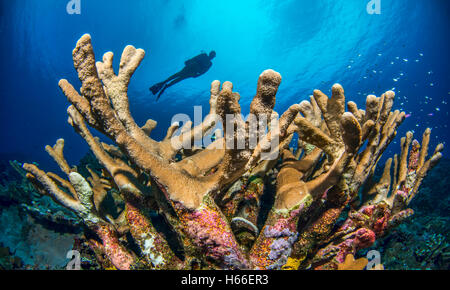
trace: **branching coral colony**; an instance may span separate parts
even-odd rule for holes
[[[183,149],[183,145],[205,135],[215,124],[214,118],[205,118],[202,124],[192,127],[188,122],[176,136],[179,125],[173,124],[162,141],[158,142],[148,137],[157,123],[150,119],[142,128],[137,125],[130,114],[127,91],[130,78],[144,57],[144,51],[128,45],[122,53],[119,72],[115,75],[112,65],[113,55],[110,51],[103,56],[103,62],[96,63],[89,35],[83,35],[73,52],[74,65],[82,84],[79,94],[64,78],[58,84],[72,105],[68,109],[69,123],[85,140],[104,169],[100,173],[88,168],[91,176],[82,176],[75,167],[70,167],[63,155],[64,140],[59,139],[54,147],[45,147],[69,179],[64,179],[51,172],[46,173],[33,164],[23,164],[27,176],[37,190],[75,212],[84,223],[87,240],[104,268],[136,269],[336,269],[347,256],[372,245],[375,241],[414,212],[407,208],[427,173],[440,159],[443,145],[439,144],[430,158],[426,160],[430,136],[430,128],[424,132],[421,146],[409,131],[401,140],[401,154],[387,160],[382,177],[378,182],[373,180],[375,168],[383,152],[396,135],[396,130],[405,118],[405,112],[391,111],[395,94],[390,90],[379,97],[371,95],[367,97],[365,110],[358,109],[354,102],[348,102],[346,113],[344,91],[339,84],[333,85],[331,98],[316,89],[310,100],[292,105],[279,119],[276,126],[271,126],[253,149],[249,146],[249,122],[240,117],[239,94],[232,91],[232,83],[211,82],[210,114],[220,116],[224,121],[227,114],[235,115],[241,130],[230,135],[233,139],[244,138],[242,149],[236,149],[221,137],[205,148]],[[259,77],[257,91],[249,109],[252,114],[273,118],[276,93],[282,77],[275,71],[266,70]],[[115,215],[101,202],[109,195],[124,202],[125,208]],[[263,160],[261,156],[276,137],[279,142],[276,151],[280,154],[273,160]],[[91,134],[88,125],[110,138],[116,145],[105,144]],[[298,136],[298,150],[288,148],[293,136]],[[267,196],[274,197],[267,210]],[[155,216],[164,217],[159,219],[160,226],[155,221]],[[224,131],[230,124],[223,123]]]

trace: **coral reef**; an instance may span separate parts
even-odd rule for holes
[[[381,260],[386,269],[395,270],[418,269],[428,269],[435,270],[450,269],[449,248],[450,220],[448,208],[448,198],[446,191],[449,179],[447,173],[450,167],[450,159],[442,159],[433,171],[424,180],[420,190],[420,194],[409,204],[416,213],[409,220],[397,227],[382,239],[376,241],[373,246],[366,250],[376,250],[381,253]],[[359,253],[359,255],[365,256],[366,249]]]
[[[5,270],[22,269],[23,267],[23,261],[18,257],[13,255],[8,247],[0,247],[0,270]]]
[[[142,127],[136,124],[129,110],[127,90],[132,75],[144,57],[144,51],[129,45],[123,50],[117,75],[113,68],[113,52],[105,53],[102,62],[96,63],[90,36],[85,34],[78,42],[73,52],[73,61],[82,85],[79,93],[66,79],[58,84],[71,104],[68,109],[69,123],[86,142],[101,166],[100,170],[71,167],[63,156],[64,140],[60,138],[53,147],[47,146],[46,150],[66,175],[67,179],[40,169],[35,164],[23,163],[27,177],[37,190],[74,212],[83,225],[87,242],[103,268],[132,269],[335,269],[360,250],[368,247],[414,213],[408,207],[427,173],[441,159],[442,143],[427,160],[430,132],[428,128],[423,135],[421,145],[409,131],[401,140],[401,154],[387,160],[382,177],[376,182],[374,172],[383,152],[396,135],[396,130],[405,118],[405,112],[393,111],[394,92],[389,91],[378,97],[371,95],[367,97],[365,110],[360,110],[354,102],[346,102],[343,87],[335,83],[331,97],[316,89],[311,99],[291,106],[280,116],[273,110],[281,76],[273,70],[266,70],[259,77],[256,94],[250,106],[250,115],[269,122],[259,122],[255,129],[250,117],[245,121],[241,115],[240,95],[233,91],[233,83],[215,81],[211,83],[210,114],[198,126],[171,124],[163,141],[157,141],[149,137],[157,122],[150,120]],[[221,120],[224,134],[210,144],[204,148],[192,147],[193,142],[210,133]],[[116,145],[106,144],[93,136],[88,126],[107,136]],[[292,140],[298,144],[296,151],[288,147]],[[273,195],[273,204],[267,205],[268,195]],[[259,138],[252,138],[255,132],[263,132]]]
[[[2,176],[0,188],[0,229],[2,233],[0,241],[2,255],[0,268],[9,269],[61,269],[67,264],[66,255],[68,250],[72,249],[74,242],[74,237],[82,231],[80,222],[70,211],[56,204],[49,198],[40,196],[25,178],[26,172],[21,168],[21,164],[16,161],[4,162],[0,160],[0,170]]]
[[[413,269],[422,270],[450,270],[450,265],[449,252],[450,248],[449,243],[449,230],[448,225],[449,221],[449,217],[433,216],[422,216],[419,214],[411,218],[411,220],[399,226],[385,237],[375,242],[375,244],[366,250],[378,250],[381,254],[381,260],[387,270],[409,270]],[[367,253],[365,249],[358,254],[363,256]]]

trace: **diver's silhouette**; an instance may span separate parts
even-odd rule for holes
[[[156,84],[149,88],[153,95],[158,93],[156,101],[160,98],[161,94],[169,87],[185,79],[190,78],[195,78],[207,72],[212,65],[211,61],[216,55],[215,51],[211,51],[208,56],[206,53],[202,53],[186,61],[185,62],[185,67],[180,71],[171,76],[164,81]]]

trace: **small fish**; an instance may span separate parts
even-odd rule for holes
[[[426,115],[430,116],[433,116],[435,114],[432,113],[430,113]]]
[[[407,114],[406,113],[405,118],[409,118],[411,115],[412,114]]]

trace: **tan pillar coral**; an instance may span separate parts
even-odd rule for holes
[[[91,238],[89,242],[99,259],[108,258],[102,262],[120,269],[150,268],[155,269],[265,269],[336,268],[359,249],[368,246],[377,238],[412,214],[406,207],[415,195],[425,175],[441,158],[442,144],[438,145],[431,158],[427,160],[430,130],[425,131],[421,147],[409,132],[401,143],[403,153],[386,162],[382,178],[377,182],[371,181],[378,161],[404,119],[404,112],[392,111],[394,95],[390,90],[379,97],[367,96],[365,110],[360,110],[354,102],[348,102],[346,113],[344,90],[340,84],[333,85],[331,98],[318,90],[307,100],[289,107],[279,118],[274,108],[281,75],[273,70],[266,70],[259,77],[256,92],[250,106],[250,117],[246,120],[241,116],[240,95],[234,91],[232,82],[211,82],[209,115],[195,128],[190,122],[171,124],[163,140],[157,141],[149,137],[157,122],[150,119],[142,126],[137,125],[129,109],[128,90],[130,79],[146,53],[129,45],[122,52],[118,73],[114,73],[112,52],[105,53],[102,61],[96,63],[90,36],[83,34],[73,51],[73,61],[82,85],[79,92],[65,79],[58,83],[71,104],[68,109],[69,123],[86,142],[102,167],[101,173],[87,167],[90,177],[83,177],[75,167],[70,167],[63,155],[64,140],[59,139],[55,146],[45,148],[67,176],[67,180],[53,173],[46,173],[32,164],[23,164],[28,178],[40,193],[48,195],[76,213],[101,242]],[[125,203],[125,208],[116,219],[101,204],[109,193]],[[204,148],[190,145],[211,132],[220,120],[223,125],[223,136],[215,131],[216,140]],[[160,215],[176,237],[168,242],[165,233],[157,232],[149,213]],[[264,216],[261,198],[272,187],[276,192],[271,210]],[[343,227],[336,230],[335,222],[349,203],[353,207]],[[106,135],[115,145],[103,143],[93,136],[88,126]],[[141,256],[126,247],[125,238],[134,240]],[[295,133],[298,137],[296,153],[288,147]],[[364,197],[360,202],[358,192],[364,184]],[[257,132],[263,132],[259,139],[254,138]],[[394,175],[389,174],[394,161]]]
[[[357,191],[367,179],[370,173],[376,164],[379,158],[386,148],[396,135],[396,131],[398,127],[404,120],[405,113],[397,110],[392,112],[393,101],[395,95],[393,91],[388,91],[378,98],[372,95],[368,95],[366,103],[366,112],[364,116],[364,123],[362,124],[362,142],[367,141],[367,147],[353,160],[354,168],[354,173],[352,179],[349,184],[350,191],[353,198],[357,193]]]
[[[345,100],[343,88],[339,85],[333,85],[333,95],[331,99],[319,91],[315,90],[316,100],[325,117],[326,130],[322,130],[316,127],[305,118],[300,116],[296,117],[288,132],[297,132],[301,138],[310,137],[305,140],[327,154],[331,162],[321,174],[308,181],[303,177],[316,163],[317,153],[306,155],[300,160],[296,160],[293,154],[288,150],[283,150],[282,163],[277,180],[277,188],[274,206],[259,237],[250,254],[253,265],[257,267],[270,269],[283,267],[292,253],[292,248],[298,237],[297,223],[309,210],[309,208],[333,186],[338,183],[350,159],[360,146],[362,132],[359,123],[351,113],[344,113]],[[301,107],[312,108],[313,105],[309,105],[303,101]],[[283,250],[277,249],[283,245]],[[331,132],[336,129],[340,132]],[[315,119],[320,117],[316,114]]]
[[[50,196],[55,200],[69,209],[75,212],[91,230],[98,234],[108,251],[104,253],[115,267],[119,269],[128,269],[134,264],[135,260],[134,255],[118,242],[117,235],[112,226],[98,215],[93,202],[93,197],[94,193],[89,184],[78,172],[72,172],[68,175],[70,182],[63,185],[70,186],[70,192],[74,191],[77,195],[71,196],[62,189],[44,172],[40,170],[33,164],[24,164],[23,168],[33,176],[29,177],[36,180],[44,189],[46,194]]]
[[[122,189],[121,193],[127,201],[127,210],[115,220],[100,209],[100,205],[106,195],[106,190],[112,187],[108,181],[99,177],[95,172],[87,168],[91,175],[88,179],[89,183],[74,170],[68,174],[69,182],[52,173],[45,173],[32,164],[24,164],[23,168],[31,174],[30,178],[36,179],[40,186],[45,189],[45,193],[80,216],[84,223],[98,235],[105,244],[103,248],[109,250],[105,253],[109,258],[111,263],[118,269],[128,269],[132,267],[140,267],[136,258],[123,247],[117,236],[124,231],[124,227],[130,230],[137,243],[144,247],[145,243],[152,240],[152,247],[158,249],[158,255],[152,253],[147,255],[148,262],[147,266],[157,268],[167,268],[169,264],[171,268],[177,268],[181,262],[176,259],[165,241],[153,227],[148,219],[134,207],[130,204],[136,199],[141,200],[144,193],[138,189],[139,185],[134,186],[132,177],[135,172],[121,161],[114,160],[102,149],[100,144],[90,133],[77,114],[69,109],[71,117],[70,121],[74,127],[87,142],[98,159],[107,169],[117,185]],[[64,159],[61,149],[59,158]],[[125,226],[122,217],[127,219]],[[65,190],[69,191],[71,194],[66,193]],[[58,143],[62,143],[61,138]]]
[[[368,96],[366,102],[366,111],[359,110],[354,102],[349,102],[348,107],[354,117],[358,122],[361,129],[361,137],[354,139],[350,133],[342,138],[347,139],[346,143],[351,144],[355,148],[355,152],[359,150],[359,147],[364,141],[368,140],[365,148],[351,159],[336,185],[328,191],[327,197],[327,201],[321,215],[320,213],[317,219],[309,222],[301,234],[298,241],[294,246],[292,257],[290,261],[290,265],[299,265],[301,262],[303,267],[309,266],[308,261],[304,261],[307,255],[318,250],[317,245],[324,242],[323,240],[330,236],[332,228],[340,214],[349,200],[348,197],[354,200],[360,188],[366,181],[373,169],[382,153],[395,136],[396,132],[396,128],[400,125],[404,118],[404,113],[399,111],[391,112],[394,96],[394,92],[387,92],[379,98],[372,95]],[[320,259],[316,257],[313,263]]]
[[[365,192],[366,196],[362,199],[367,201],[360,206],[359,210],[350,212],[347,220],[341,228],[337,230],[313,259],[316,267],[328,269],[334,269],[338,264],[343,262],[344,257],[348,254],[355,254],[357,250],[370,246],[376,238],[383,236],[391,229],[413,214],[412,210],[407,208],[409,203],[417,192],[421,182],[426,174],[441,158],[442,144],[437,145],[436,149],[430,159],[425,160],[429,142],[430,129],[426,129],[422,141],[422,148],[416,140],[411,141],[413,136],[411,132],[407,133],[406,138],[402,138],[401,146],[402,150],[401,155],[403,160],[400,165],[400,169],[395,168],[394,175],[404,175],[403,181],[390,187],[391,175],[390,171],[392,160],[391,158],[386,161],[384,170],[379,182],[373,185],[370,190]],[[408,149],[412,143],[412,149]]]
[[[427,128],[424,133],[422,139],[422,145],[419,144],[417,140],[412,140],[413,136],[412,132],[407,132],[406,138],[402,138],[401,147],[401,159],[398,170],[394,169],[394,176],[397,176],[398,183],[394,183],[391,191],[389,186],[391,177],[390,166],[392,159],[388,159],[385,166],[384,172],[378,183],[374,186],[376,189],[375,196],[366,203],[371,204],[376,204],[383,202],[389,205],[392,215],[397,214],[400,210],[405,210],[407,206],[417,193],[419,187],[423,179],[431,168],[435,166],[442,156],[441,152],[443,149],[443,144],[438,144],[431,158],[425,161],[427,155],[431,130]],[[409,151],[409,149],[412,143],[412,147]]]
[[[69,122],[75,129],[86,141],[99,162],[103,165],[113,179],[115,183],[120,190],[126,202],[126,216],[131,233],[135,239],[135,241],[143,247],[150,247],[145,245],[148,241],[152,241],[152,246],[159,249],[159,255],[149,252],[149,248],[144,252],[149,262],[157,268],[166,268],[170,265],[176,268],[181,262],[177,260],[164,239],[155,229],[148,218],[140,211],[140,206],[135,203],[142,203],[145,196],[149,194],[149,190],[138,181],[139,177],[137,172],[119,158],[114,158],[108,154],[98,140],[94,138],[86,126],[81,115],[72,106],[68,108]]]
[[[56,143],[53,147],[46,145],[45,149],[48,153],[57,163],[63,172],[67,175],[73,170],[68,164],[63,155],[64,143],[64,139],[58,139]]]
[[[213,195],[223,186],[232,182],[245,172],[244,168],[253,152],[246,146],[242,149],[235,149],[225,145],[224,155],[216,171],[207,176],[198,176],[194,178],[184,170],[185,166],[179,166],[171,160],[177,151],[181,150],[182,146],[176,145],[203,135],[215,122],[215,118],[207,118],[203,124],[185,132],[178,136],[172,136],[174,127],[168,131],[168,138],[160,142],[153,141],[135,122],[130,115],[127,94],[127,87],[131,76],[144,56],[144,52],[131,46],[127,46],[122,55],[119,73],[115,75],[112,66],[112,53],[106,53],[102,61],[96,64],[89,36],[85,35],[79,41],[73,53],[75,67],[82,83],[81,96],[64,79],[59,84],[69,100],[90,125],[107,135],[123,150],[130,159],[151,176],[172,203],[180,216],[193,214],[184,211],[182,207],[192,210],[201,208],[205,198],[209,195]],[[225,120],[225,114],[235,114],[242,129],[241,135],[230,136],[232,141],[243,137],[244,145],[248,143],[248,125],[243,120],[239,121],[240,107],[238,103],[239,97],[237,93],[232,92],[232,84],[226,81],[220,90],[220,83],[216,80],[211,86],[210,113],[219,115]],[[256,113],[272,115],[276,91],[281,79],[278,73],[268,70],[261,75],[252,109]],[[285,130],[298,111],[292,109],[281,117],[280,126],[276,131],[281,131]],[[216,213],[217,209],[210,201],[207,209],[208,213],[220,218]],[[104,157],[104,166],[114,167]],[[241,259],[242,255],[235,247],[235,255]],[[232,243],[232,234],[228,228],[229,234]],[[91,137],[89,143],[94,144]],[[287,136],[282,136],[282,141]],[[200,164],[202,159],[197,160]]]

